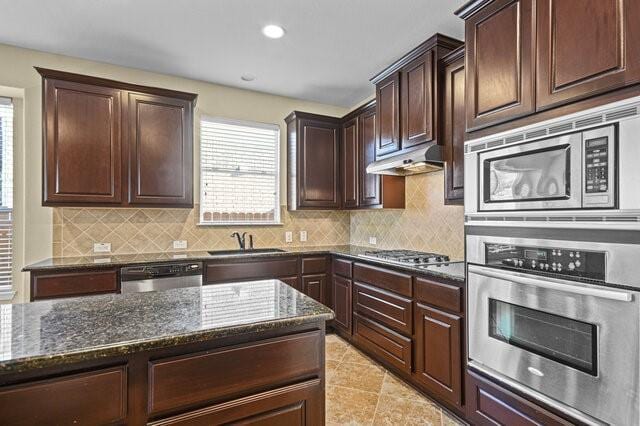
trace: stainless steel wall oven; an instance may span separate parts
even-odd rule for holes
[[[591,424],[640,424],[640,246],[640,232],[511,228],[468,228],[467,241],[469,336],[468,360],[470,366],[582,421]]]

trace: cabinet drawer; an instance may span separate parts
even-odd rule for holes
[[[214,262],[206,264],[205,277],[205,283],[228,282],[255,279],[263,279],[294,276],[298,274],[298,258],[294,257],[293,258],[277,259],[267,259],[237,262]]]
[[[414,286],[415,292],[415,300],[455,312],[462,312],[462,289],[456,286],[422,278],[416,278]]]
[[[352,278],[352,262],[344,259],[333,259],[333,273],[347,278]]]
[[[412,333],[412,301],[374,287],[358,283],[354,283],[353,307],[356,312],[363,314],[378,321],[399,332],[409,335]]]
[[[47,424],[99,424],[124,423],[127,412],[127,366],[113,368],[66,376],[14,386],[0,390],[0,410],[3,424],[20,425]]]
[[[374,354],[391,365],[410,373],[412,367],[412,343],[411,339],[401,335],[385,327],[358,314],[354,314],[354,337],[359,346],[368,351]]]
[[[324,415],[322,402],[324,397],[323,388],[319,379],[309,381],[238,399],[151,423],[150,426],[167,426],[171,425],[190,426],[203,426],[223,424],[245,424],[252,425],[256,424],[265,425],[321,425]]]
[[[118,292],[118,284],[117,271],[113,270],[102,270],[98,271],[90,271],[47,274],[31,274],[31,300],[76,296],[105,293],[113,293]]]
[[[150,361],[148,374],[149,398],[149,413],[155,414],[227,397],[243,394],[248,394],[267,385],[281,384],[304,378],[318,376],[322,367],[322,336],[320,331],[313,331],[235,347],[225,348],[193,355]],[[269,369],[246,368],[255,364],[257,360]],[[295,357],[282,355],[296,353]]]
[[[353,276],[354,280],[374,285],[377,287],[384,288],[408,297],[412,297],[412,279],[410,275],[405,274],[381,268],[358,263],[353,265]]]
[[[317,257],[307,257],[302,259],[302,274],[326,274],[328,267],[328,258],[325,256],[321,256]]]
[[[533,426],[542,425],[557,426],[572,425],[573,423],[567,421],[535,404],[508,391],[472,372],[467,372],[467,386],[468,419],[471,423],[479,425],[514,425]]]

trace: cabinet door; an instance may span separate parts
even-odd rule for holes
[[[367,173],[366,168],[369,164],[375,161],[376,153],[376,135],[375,131],[376,125],[376,111],[372,109],[363,113],[360,117],[359,146],[359,172],[360,176],[359,181],[360,185],[359,190],[359,202],[360,206],[373,206],[381,204],[381,176]]]
[[[466,111],[467,130],[485,127],[532,113],[534,109],[534,69],[533,65],[535,34],[535,25],[532,4],[533,0],[497,0],[467,20],[466,25],[467,69],[466,103],[468,107]]]
[[[407,65],[401,72],[401,94],[402,148],[414,146],[432,140],[435,133],[435,115],[433,97],[433,52],[429,51]]]
[[[300,140],[298,156],[300,206],[315,208],[340,208],[339,171],[339,125],[333,122],[323,122],[318,120],[300,119],[298,136]]]
[[[466,382],[467,396],[466,400],[468,421],[476,425],[489,426],[506,425],[539,426],[537,425],[560,426],[571,425],[572,423],[563,419],[541,407],[510,392],[472,372],[468,372]]]
[[[445,159],[445,204],[463,204],[464,192],[464,151],[465,129],[465,86],[464,55],[445,67],[445,89],[443,111],[445,128],[443,134],[443,140]]]
[[[310,275],[308,276],[303,276],[303,293],[311,297],[319,302],[324,302],[326,275]]]
[[[461,331],[462,323],[461,317],[418,303],[415,309],[416,341],[417,348],[416,353],[415,375],[418,381],[441,398],[457,406],[461,406],[462,396],[462,385]]]
[[[539,0],[537,4],[537,27],[538,35],[537,58],[537,106],[539,110],[591,96],[640,81],[640,32],[636,29],[640,18],[640,3],[636,0],[600,0],[596,2],[590,2],[587,8],[582,0]]]
[[[43,205],[53,205],[60,203],[82,203],[116,204],[121,202],[122,193],[121,180],[121,136],[122,92],[117,89],[52,79],[44,79],[43,117],[44,121],[44,140]]]
[[[358,179],[358,159],[359,155],[358,148],[358,119],[357,117],[344,124],[342,132],[342,183],[343,207],[348,208],[352,208],[357,207],[359,202],[358,191],[359,184]]]
[[[377,137],[376,156],[382,156],[400,150],[400,106],[399,102],[400,84],[400,77],[398,72],[380,81],[376,86],[376,133]]]
[[[160,205],[189,207],[193,205],[193,148],[192,131],[193,123],[191,102],[183,100],[139,93],[128,93],[128,114],[129,156],[128,160],[129,182],[129,203],[141,205]]]
[[[352,282],[349,280],[338,276],[334,276],[333,281],[333,300],[335,316],[334,325],[338,326],[348,333],[352,333],[351,325],[352,305],[352,292],[351,294]]]

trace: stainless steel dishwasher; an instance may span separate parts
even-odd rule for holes
[[[203,265],[199,262],[173,262],[169,263],[125,267],[121,268],[121,293],[146,292],[188,287],[201,286],[202,284]]]

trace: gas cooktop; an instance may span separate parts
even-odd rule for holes
[[[391,263],[408,266],[421,266],[449,262],[449,256],[434,253],[422,252],[410,250],[371,250],[360,254],[361,257],[385,261]]]

